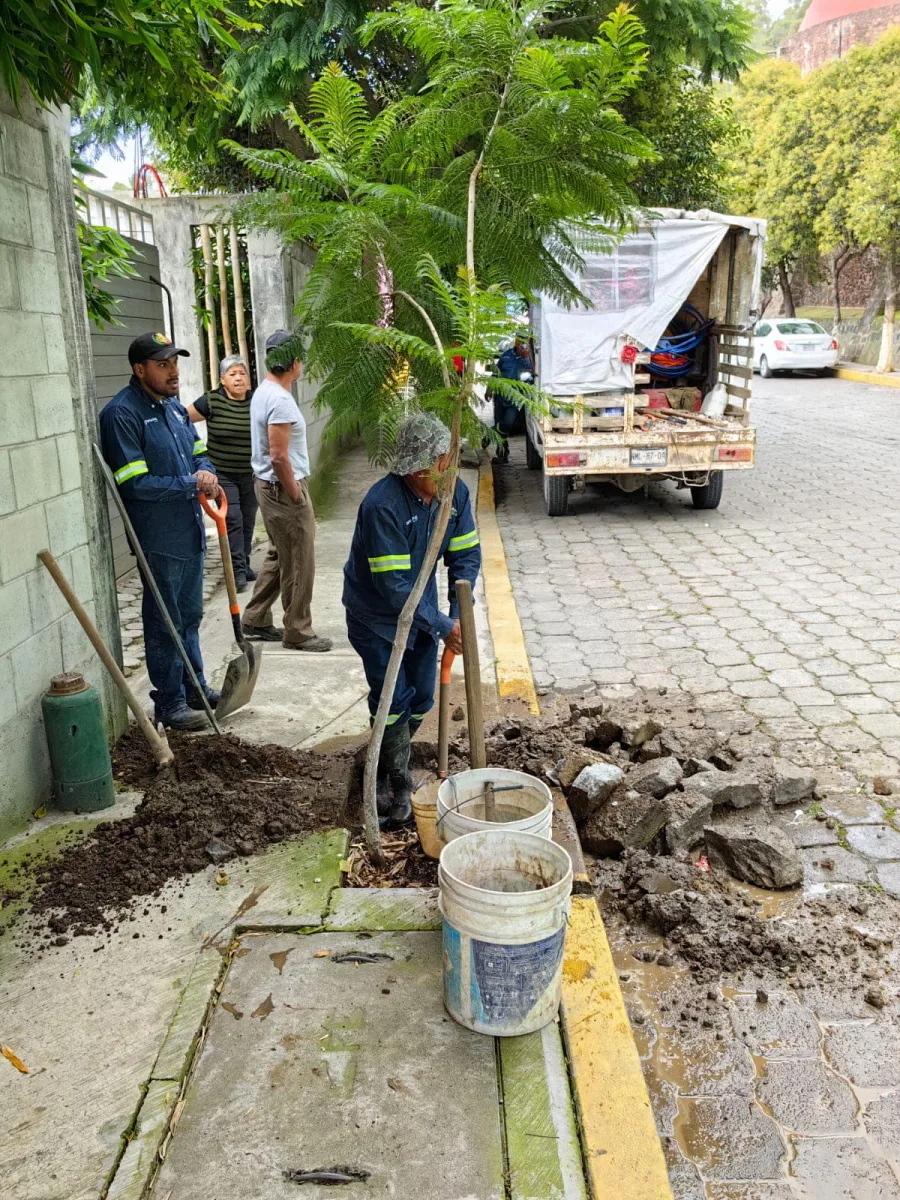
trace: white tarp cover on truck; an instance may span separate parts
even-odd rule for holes
[[[566,309],[549,296],[542,296],[535,313],[540,352],[540,385],[552,395],[563,396],[632,388],[630,370],[622,365],[619,339],[627,334],[649,350],[655,346],[701,276],[731,226],[745,227],[756,242],[753,254],[755,273],[753,296],[757,296],[766,223],[749,218],[724,216],[704,209],[694,212],[661,208],[655,217],[625,239],[609,253],[585,253],[582,271],[566,271],[593,306]]]

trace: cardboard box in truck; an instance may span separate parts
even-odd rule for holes
[[[752,383],[752,329],[757,317],[766,223],[752,218],[660,209],[608,253],[585,254],[582,270],[568,273],[587,302],[572,309],[543,296],[530,310],[538,382],[552,402],[544,416],[526,416],[526,451],[529,468],[542,471],[547,514],[559,517],[567,512],[570,492],[589,482],[612,483],[627,492],[661,477],[690,490],[696,508],[718,508],[727,472],[753,469],[757,436],[749,420]],[[681,356],[654,354],[666,332],[678,348],[697,342]]]

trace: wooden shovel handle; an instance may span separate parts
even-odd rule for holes
[[[228,510],[227,498],[224,490],[220,490],[217,504],[203,493],[198,494],[201,506],[216,524],[230,611],[233,618],[240,615],[236,585],[228,538],[226,519]]]
[[[140,705],[118,665],[62,571],[50,550],[42,550],[38,555],[72,610],[105,667],[113,679],[134,715],[143,734],[151,748],[159,769],[173,764],[174,757],[166,738],[156,731]]]

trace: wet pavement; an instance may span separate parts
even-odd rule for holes
[[[693,511],[688,494],[667,483],[627,498],[607,488],[572,497],[569,518],[550,520],[544,513],[539,474],[526,471],[522,443],[515,444],[510,467],[495,469],[499,519],[536,685],[561,689],[655,687],[690,693],[715,729],[743,733],[754,754],[767,754],[816,772],[820,798],[812,805],[788,806],[779,819],[804,859],[806,899],[836,894],[876,904],[883,890],[900,897],[900,715],[900,541],[895,392],[861,384],[798,377],[755,382],[754,416],[759,432],[757,468],[727,477],[722,507],[713,513]],[[610,933],[666,1152],[675,1200],[900,1200],[900,1059],[897,949],[887,947],[878,984],[886,1002],[882,1009],[866,1003],[863,993],[801,977],[727,976],[706,989],[679,966],[666,969],[634,959],[635,945],[611,921]],[[789,900],[770,903],[765,915],[777,921]],[[886,779],[885,795],[873,794],[877,776]]]

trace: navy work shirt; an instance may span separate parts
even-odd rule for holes
[[[359,510],[350,553],[344,572],[343,603],[348,612],[379,636],[391,642],[396,634],[397,620],[418,575],[439,510],[438,501],[427,504],[411,489],[403,477],[392,473],[375,484],[365,496]],[[440,611],[434,570],[416,610],[410,640],[420,631],[429,632],[436,640],[450,633],[458,616],[456,581],[469,580],[474,586],[481,564],[480,543],[471,508],[468,489],[462,480],[457,480],[449,522],[441,550],[449,575],[449,617]]]
[[[143,551],[163,553],[175,558],[189,558],[203,551],[206,543],[202,512],[197,496],[195,473],[199,470],[215,473],[215,468],[206,455],[206,445],[198,436],[184,407],[174,398],[161,403],[143,389],[136,376],[102,409],[99,419],[103,454],[113,473]]]

